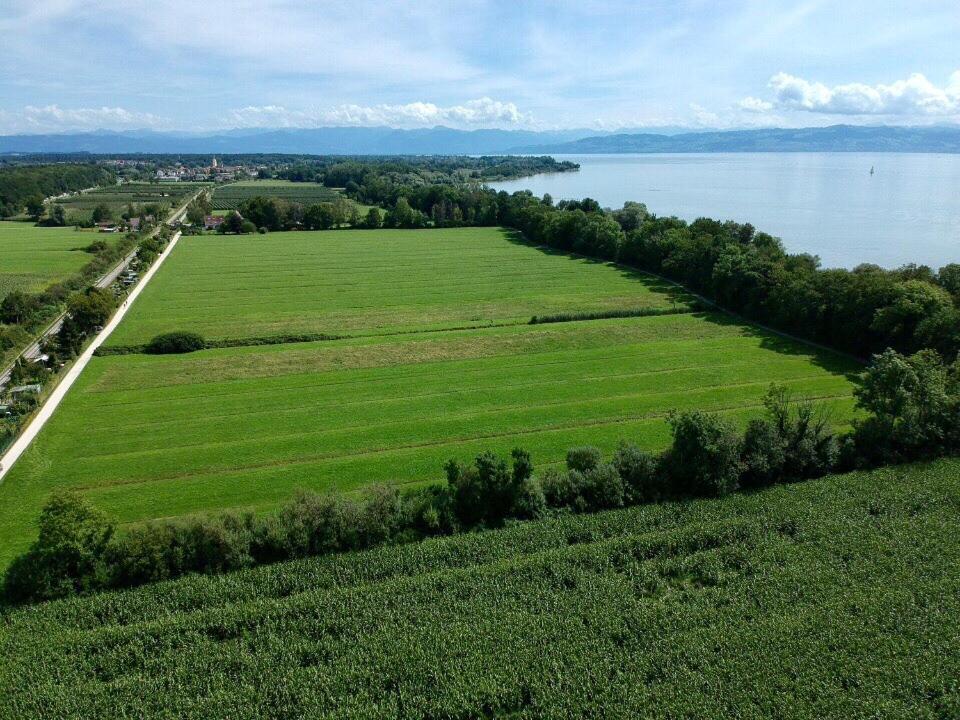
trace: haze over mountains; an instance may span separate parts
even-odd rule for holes
[[[103,131],[79,133],[0,136],[0,153],[90,152],[95,153],[260,153],[371,155],[540,153],[561,154],[629,153],[746,152],[923,152],[960,153],[960,126],[950,125],[917,127],[836,125],[825,127],[785,129],[774,128],[720,131],[684,132],[681,128],[667,127],[635,131],[604,132],[588,129],[545,131],[488,129],[462,130],[439,126],[420,129],[399,129],[387,127],[328,127],[296,129],[241,129],[210,133],[138,131]]]

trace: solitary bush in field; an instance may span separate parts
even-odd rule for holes
[[[147,344],[145,351],[150,354],[175,354],[193,352],[205,348],[205,340],[198,334],[190,332],[180,331],[158,335]]]

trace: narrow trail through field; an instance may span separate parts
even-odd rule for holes
[[[28,425],[0,459],[0,483],[50,418],[90,360],[96,350],[110,335],[119,324],[136,299],[179,241],[181,233],[177,232],[134,288],[105,327],[93,340],[77,359],[33,418]]]

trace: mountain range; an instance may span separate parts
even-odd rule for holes
[[[586,129],[547,131],[484,129],[466,131],[444,127],[401,129],[385,127],[328,127],[305,129],[240,129],[209,133],[138,131],[102,131],[77,133],[0,136],[0,153],[68,153],[83,152],[109,154],[158,153],[267,153],[369,155],[549,153],[553,154],[739,152],[925,152],[960,153],[960,126],[927,126],[923,127],[834,125],[830,127],[684,132],[679,128],[666,127],[640,132],[626,131],[608,132]]]

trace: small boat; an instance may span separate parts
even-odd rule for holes
[[[869,173],[872,177],[874,175],[875,171],[874,167],[872,165],[869,172]]]

